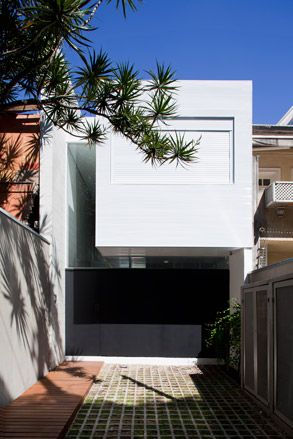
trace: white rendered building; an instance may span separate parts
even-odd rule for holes
[[[74,138],[59,131],[54,132],[50,141],[43,146],[41,166],[41,232],[53,242],[53,270],[60,286],[57,301],[65,332],[65,314],[66,318],[66,353],[84,355],[113,355],[190,357],[207,356],[204,344],[205,325],[213,321],[216,311],[227,306],[228,296],[239,298],[240,290],[247,272],[251,270],[253,239],[252,225],[253,211],[253,195],[251,122],[252,92],[251,81],[179,81],[178,102],[178,116],[162,128],[171,133],[176,131],[185,132],[186,138],[200,139],[197,161],[186,168],[166,164],[156,168],[144,163],[142,155],[120,135],[112,134],[104,145],[91,149]]]

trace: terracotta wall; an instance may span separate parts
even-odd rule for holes
[[[40,121],[39,115],[29,115],[10,113],[12,114],[0,114],[0,206],[21,221],[32,226],[36,219],[38,208],[39,159],[39,143]]]

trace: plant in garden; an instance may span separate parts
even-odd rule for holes
[[[222,311],[217,313],[215,321],[213,324],[209,325],[207,342],[208,346],[213,347],[218,358],[224,360],[225,364],[235,369],[239,372],[240,368],[241,333],[241,308],[239,303],[235,301],[229,307]]]
[[[133,142],[143,155],[144,160],[156,164],[171,162],[187,164],[195,159],[199,141],[186,141],[183,134],[169,135],[157,129],[176,113],[175,93],[177,88],[174,74],[170,67],[157,64],[155,71],[148,70],[148,80],[141,82],[138,73],[131,64],[113,64],[107,54],[90,49],[89,32],[95,30],[91,23],[94,16],[102,5],[112,1],[68,0],[1,0],[0,51],[0,112],[21,111],[42,111],[50,123],[91,144],[104,142],[108,127],[120,133]],[[74,50],[80,59],[78,66],[73,66],[65,55],[66,46]],[[125,16],[127,7],[136,9],[135,0],[116,0],[116,6],[121,8]],[[89,123],[82,115],[99,116]]]

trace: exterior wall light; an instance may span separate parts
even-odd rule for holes
[[[276,213],[278,217],[283,217],[285,214],[285,208],[283,207],[280,207],[276,208]]]

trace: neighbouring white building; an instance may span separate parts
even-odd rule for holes
[[[229,298],[240,296],[240,288],[247,274],[252,268],[254,190],[252,156],[252,85],[250,81],[179,81],[178,104],[178,116],[169,122],[163,129],[171,133],[176,131],[185,132],[188,139],[201,137],[197,161],[186,168],[167,165],[155,168],[142,162],[142,156],[121,135],[111,134],[104,145],[91,148],[63,132],[54,131],[50,140],[44,143],[41,155],[40,207],[41,211],[41,231],[52,243],[52,275],[59,289],[56,299],[62,321],[61,326],[66,333],[65,352],[71,355],[108,355],[205,357],[209,355],[204,342],[206,324],[213,321],[217,310],[227,306]]]

